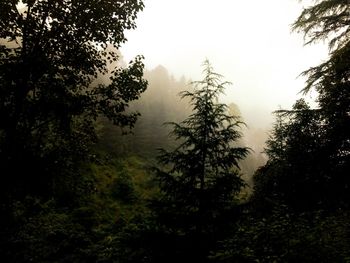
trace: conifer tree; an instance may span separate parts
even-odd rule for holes
[[[231,221],[230,213],[237,202],[237,195],[245,184],[239,174],[239,161],[247,155],[249,150],[244,147],[235,147],[234,143],[242,136],[238,129],[242,123],[237,116],[228,115],[228,106],[218,102],[219,96],[230,83],[222,81],[222,76],[214,72],[209,62],[204,61],[204,80],[193,82],[195,91],[186,91],[181,93],[182,98],[189,98],[193,112],[187,119],[180,123],[170,123],[174,128],[172,134],[181,144],[173,151],[161,150],[160,163],[169,169],[158,172],[162,197],[159,203],[159,218],[171,241],[175,243],[171,250],[173,254],[170,258],[177,260],[192,259],[203,263],[212,246],[222,233],[223,220]]]

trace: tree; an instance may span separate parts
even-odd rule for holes
[[[331,51],[340,49],[348,45],[349,39],[350,29],[348,26],[350,22],[349,12],[350,12],[349,2],[346,0],[337,0],[333,1],[325,0],[317,0],[314,5],[304,9],[293,25],[293,29],[299,32],[303,32],[305,37],[307,40],[306,44],[317,42],[323,40],[329,39],[329,47]]]
[[[314,5],[304,10],[296,21],[293,26],[294,30],[300,31],[304,33],[307,40],[307,44],[325,40],[329,40],[329,57],[327,61],[315,67],[313,67],[302,73],[308,77],[306,86],[303,91],[308,93],[313,87],[319,93],[317,100],[319,108],[317,111],[320,117],[319,128],[324,131],[321,150],[326,153],[328,157],[326,161],[329,167],[327,176],[333,179],[329,183],[329,187],[342,199],[341,203],[346,203],[349,198],[349,193],[350,181],[347,172],[350,167],[350,91],[350,8],[348,0],[332,1],[325,0],[321,1],[316,1]]]
[[[209,62],[204,61],[204,80],[193,82],[195,91],[185,91],[181,93],[182,98],[189,98],[193,112],[187,119],[180,123],[170,123],[174,128],[172,134],[179,142],[179,146],[173,151],[161,150],[160,163],[169,169],[158,170],[158,176],[160,183],[161,197],[157,205],[159,219],[164,229],[166,242],[172,244],[161,251],[166,259],[176,263],[182,260],[205,262],[210,250],[223,233],[223,222],[230,222],[232,218],[232,210],[237,201],[237,195],[240,191],[244,183],[239,174],[239,167],[238,162],[247,155],[249,150],[244,147],[235,147],[234,143],[242,136],[238,130],[242,123],[237,116],[228,115],[228,106],[218,102],[219,96],[229,83],[221,81],[222,76],[214,72]]]
[[[265,210],[272,204],[268,202],[287,204],[291,208],[300,211],[310,210],[327,204],[330,199],[334,199],[327,189],[329,185],[327,155],[322,151],[323,139],[323,130],[320,129],[320,117],[317,110],[311,110],[308,104],[303,99],[299,99],[293,106],[292,110],[280,110],[275,112],[277,116],[277,120],[273,130],[267,142],[265,151],[269,158],[268,163],[257,171],[254,177],[255,181],[255,186],[254,201],[261,203],[260,207]]]
[[[306,93],[313,89],[318,92],[317,108],[312,108],[303,100],[298,100],[291,110],[276,110],[277,120],[267,144],[266,152],[269,158],[267,164],[259,169],[254,176],[255,187],[248,211],[238,224],[238,229],[232,237],[222,243],[223,248],[217,255],[218,262],[229,262],[233,261],[246,262],[291,262],[348,261],[349,241],[343,234],[347,232],[348,227],[349,183],[349,116],[350,91],[349,86],[350,44],[349,40],[350,28],[350,6],[348,0],[314,0],[312,5],[304,10],[294,24],[293,29],[304,32],[307,44],[319,41],[329,40],[330,55],[327,61],[302,73],[308,77],[306,87],[302,90]]]
[[[350,31],[349,27],[350,21],[350,9],[348,1],[324,1],[317,1],[311,6],[305,9],[294,23],[293,29],[304,33],[307,44],[325,40],[329,40],[329,57],[327,61],[302,73],[308,78],[303,92],[307,94],[312,88],[316,90],[318,94],[316,101],[319,106],[313,109],[301,101],[297,101],[292,110],[286,111],[279,111],[280,116],[286,120],[280,127],[275,127],[272,138],[267,143],[267,152],[270,158],[268,164],[259,171],[256,176],[259,185],[257,189],[264,184],[269,190],[265,191],[265,195],[270,195],[272,186],[279,188],[280,194],[286,195],[293,206],[305,206],[309,208],[322,207],[328,209],[348,205],[350,181],[348,174],[350,162],[350,114]],[[291,192],[302,194],[302,196],[292,197]],[[307,189],[313,188],[312,193]]]
[[[61,187],[68,189],[76,186],[63,187],[66,182],[77,176],[77,165],[88,157],[91,144],[96,138],[94,122],[99,116],[104,115],[116,125],[132,127],[138,114],[125,112],[130,101],[137,99],[146,87],[147,83],[143,78],[143,65],[141,57],[137,57],[125,68],[117,67],[111,71],[112,67],[118,59],[117,48],[126,41],[124,30],[136,28],[135,21],[137,15],[143,8],[142,0],[95,1],[51,0],[18,1],[6,0],[0,2],[0,155],[2,182],[1,192],[6,197],[22,195],[28,193],[43,193],[51,195]],[[103,84],[98,81],[99,76],[110,74],[109,83]]]

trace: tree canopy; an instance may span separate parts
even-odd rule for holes
[[[320,117],[319,128],[324,132],[320,141],[321,149],[328,157],[327,162],[330,169],[328,173],[329,177],[333,178],[333,187],[337,188],[335,191],[343,196],[344,200],[348,198],[347,192],[350,185],[350,181],[346,171],[349,170],[350,158],[349,152],[350,142],[350,77],[350,6],[348,1],[325,1],[318,1],[310,7],[304,10],[294,24],[293,28],[304,33],[307,40],[307,44],[324,40],[328,42],[329,48],[329,57],[327,61],[320,64],[305,71],[303,74],[308,77],[306,86],[303,92],[307,92],[313,87],[318,93],[317,101],[318,105],[317,113]]]
[[[307,45],[319,41],[328,41],[329,47],[329,56],[326,61],[301,73],[307,77],[306,85],[302,92],[306,93],[313,89],[317,92],[317,108],[311,108],[303,101],[297,101],[292,110],[277,111],[278,118],[271,137],[267,144],[267,149],[270,159],[267,165],[257,173],[258,184],[270,181],[268,191],[264,192],[269,195],[272,185],[285,189],[279,193],[288,199],[289,204],[299,208],[305,206],[309,209],[317,207],[332,208],[347,205],[349,197],[348,192],[350,184],[348,173],[350,161],[349,149],[350,137],[350,59],[350,32],[349,28],[350,18],[350,7],[348,1],[315,1],[314,5],[305,9],[294,23],[293,29],[304,33]],[[270,179],[262,174],[270,174]],[[312,186],[313,192],[309,190]]]
[[[74,1],[70,0],[58,1],[39,0],[35,1],[10,1],[1,1],[0,8],[0,128],[0,160],[5,171],[1,175],[7,183],[3,184],[7,193],[10,184],[15,184],[19,187],[29,188],[34,178],[40,178],[39,182],[43,183],[41,189],[53,189],[55,175],[72,173],[73,165],[87,156],[89,146],[95,139],[94,120],[101,115],[108,117],[114,124],[132,127],[138,114],[126,112],[129,102],[138,98],[145,89],[147,84],[143,77],[143,65],[141,57],[137,57],[125,68],[116,67],[114,63],[118,60],[117,49],[126,40],[124,31],[136,27],[135,20],[138,14],[143,8],[143,1]],[[105,84],[99,83],[98,76],[110,73],[109,83]],[[31,171],[32,176],[25,175]]]

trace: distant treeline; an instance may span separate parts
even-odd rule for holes
[[[108,148],[110,152],[114,152],[118,155],[136,155],[141,157],[155,160],[159,153],[159,148],[164,148],[169,149],[174,148],[180,143],[175,141],[173,137],[169,136],[171,132],[170,122],[180,122],[189,116],[192,112],[188,99],[181,99],[180,93],[184,91],[189,91],[193,89],[192,81],[184,78],[178,79],[173,78],[164,66],[159,66],[150,71],[146,70],[144,75],[148,83],[148,87],[139,100],[135,101],[130,108],[133,111],[138,111],[140,115],[131,132],[126,131],[114,126],[104,118],[99,121],[99,128],[100,144],[104,148]],[[242,146],[250,147],[252,151],[246,159],[240,161],[243,176],[252,186],[252,177],[255,170],[266,162],[266,157],[263,153],[268,131],[265,131],[242,125],[240,130],[243,136],[236,144]],[[243,120],[238,106],[233,102],[228,105],[230,110],[227,112],[233,116],[239,116],[242,122]]]

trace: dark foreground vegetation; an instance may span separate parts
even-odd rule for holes
[[[350,179],[349,175],[350,131],[350,6],[348,1],[317,1],[302,13],[293,25],[294,30],[304,32],[307,44],[327,39],[330,49],[328,60],[304,72],[307,78],[305,94],[314,88],[318,94],[316,108],[311,108],[303,99],[296,101],[292,109],[275,111],[276,120],[265,148],[268,161],[253,174],[253,187],[249,192],[242,174],[260,162],[242,139],[243,123],[234,105],[228,106],[219,102],[219,96],[228,84],[206,61],[203,66],[203,79],[183,89],[185,81],[172,80],[173,88],[146,92],[147,83],[141,56],[128,64],[122,63],[117,49],[126,40],[123,31],[134,28],[137,15],[144,8],[141,0],[108,1],[32,0],[18,6],[18,1],[2,0],[0,7],[0,262],[350,262]],[[170,80],[166,78],[151,84],[156,86]],[[140,104],[132,102],[143,97],[143,92],[146,99]],[[135,125],[139,112],[145,116]],[[182,98],[173,99],[180,89]]]

